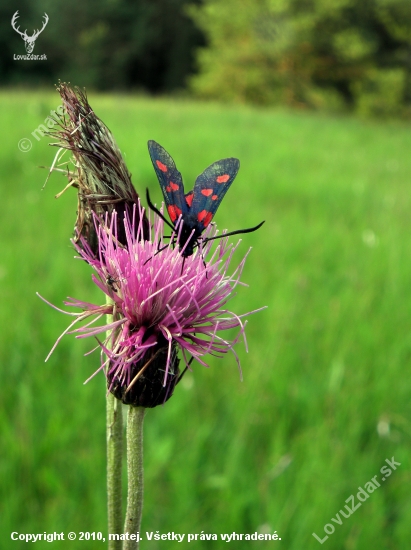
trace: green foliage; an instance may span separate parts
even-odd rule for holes
[[[195,364],[166,405],[147,412],[145,427],[146,490],[142,531],[190,533],[253,533],[258,530],[277,530],[286,550],[319,549],[312,533],[323,535],[323,527],[345,504],[345,500],[378,473],[386,458],[394,457],[401,465],[326,542],[327,549],[358,548],[385,550],[408,548],[411,511],[409,492],[411,415],[409,371],[411,351],[409,283],[411,279],[410,201],[411,139],[408,126],[397,123],[376,123],[284,111],[115,96],[89,96],[93,107],[114,132],[140,194],[148,184],[152,198],[159,203],[162,196],[147,151],[146,140],[156,138],[174,156],[188,189],[205,166],[219,158],[233,155],[241,159],[241,171],[215,216],[220,229],[252,226],[265,218],[266,224],[256,233],[242,236],[241,255],[252,245],[243,278],[250,288],[240,288],[230,307],[240,313],[268,304],[268,309],[250,317],[247,329],[249,354],[238,344],[244,379],[241,383],[234,357],[212,358],[210,370]],[[75,193],[69,190],[57,202],[53,197],[65,184],[65,178],[54,174],[42,193],[46,172],[37,166],[51,163],[55,150],[48,148],[46,139],[34,140],[30,153],[19,152],[17,142],[31,133],[58,104],[58,94],[1,93],[0,125],[3,129],[0,162],[2,176],[0,353],[2,369],[0,424],[2,447],[0,458],[0,539],[4,548],[27,548],[26,543],[10,542],[10,532],[102,531],[106,537],[104,382],[101,375],[82,385],[99,364],[98,354],[82,357],[94,344],[65,336],[46,365],[43,361],[55,340],[71,320],[41,302],[35,295],[36,290],[59,307],[67,295],[98,303],[103,299],[91,282],[91,269],[74,258],[69,242],[76,213]],[[144,541],[142,549],[181,549],[181,543]],[[194,549],[227,547],[221,540],[217,543],[190,543]],[[57,545],[63,550],[82,546],[67,540]],[[88,550],[106,547],[101,542],[83,543]],[[232,547],[241,550],[254,547],[238,540]],[[254,548],[271,549],[274,544],[261,542]],[[51,548],[49,543],[35,543],[39,550]]]
[[[193,68],[193,48],[202,43],[202,37],[189,17],[183,11],[189,0],[140,0],[133,2],[126,0],[94,0],[65,2],[61,0],[37,0],[33,2],[22,1],[17,7],[13,0],[3,0],[0,7],[0,40],[3,46],[0,61],[0,79],[3,85],[21,83],[51,85],[59,80],[77,82],[84,86],[105,90],[138,89],[156,93],[184,88],[186,76]],[[49,23],[38,39],[33,53],[47,54],[47,61],[13,62],[13,54],[25,54],[23,41],[10,25],[11,18],[18,6],[19,12],[21,29],[27,28],[29,34],[38,26],[45,12],[49,15]]]
[[[191,9],[191,15],[206,35],[208,44],[198,52],[199,74],[192,78],[192,90],[200,96],[233,101],[263,104],[285,103],[289,105],[338,110],[351,109],[367,115],[402,115],[411,113],[411,40],[411,4],[406,0],[372,0],[365,2],[342,0],[335,2],[324,0],[284,0],[280,2],[265,0],[228,0],[224,2],[217,0],[206,0],[202,6]]]
[[[34,53],[46,53],[47,61],[15,61],[12,56],[25,53],[23,41],[9,24],[16,7],[12,0],[3,0],[0,6],[0,80],[3,85],[51,85],[59,80],[77,82],[89,88],[104,90],[138,90],[151,93],[164,93],[190,90],[200,97],[232,102],[265,105],[281,104],[295,107],[342,112],[351,111],[366,116],[411,117],[411,1],[405,0],[161,0],[154,2],[150,0],[96,0],[64,2],[60,0],[22,0],[18,6],[21,26],[30,32],[38,27],[44,13],[49,14],[49,23],[37,42]]]
[[[400,69],[371,69],[363,76],[365,77],[352,88],[354,92],[357,100],[357,109],[360,114],[377,116],[382,115],[399,115],[403,113],[402,103],[402,99],[405,87],[405,77],[404,72]]]

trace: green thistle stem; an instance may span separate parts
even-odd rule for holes
[[[107,447],[107,495],[108,517],[108,533],[113,534],[122,534],[122,460],[123,438],[122,403],[109,392],[106,402],[106,425]],[[108,542],[108,550],[121,550],[123,543],[119,540],[117,541],[113,540]],[[107,323],[112,322],[112,316],[107,314]],[[107,304],[112,301],[107,297]]]
[[[107,475],[108,517],[108,533],[122,534],[122,442],[123,436],[122,431],[122,403],[110,393],[107,397]],[[109,541],[108,546],[109,550],[121,550],[121,541]]]
[[[145,407],[136,407],[130,406],[128,414],[127,433],[127,453],[128,485],[127,508],[124,530],[125,533],[134,534],[140,532],[143,502],[143,424],[145,411]],[[126,540],[124,544],[124,550],[139,550],[139,540]]]

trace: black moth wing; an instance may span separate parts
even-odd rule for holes
[[[189,213],[196,214],[197,220],[202,231],[206,228],[215,214],[223,198],[236,176],[239,170],[240,164],[239,160],[235,158],[228,158],[217,161],[208,167],[202,174],[197,177],[193,192],[193,197]]]
[[[153,140],[148,140],[148,148],[150,156],[163,193],[166,206],[171,220],[174,225],[179,216],[188,212],[188,206],[185,197],[182,177],[176,166],[174,161],[167,151],[159,144]]]

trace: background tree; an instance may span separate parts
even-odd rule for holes
[[[206,0],[202,6],[191,8],[191,15],[206,35],[208,46],[200,50],[198,56],[199,74],[192,79],[192,88],[199,96],[265,104],[282,103],[297,106],[352,108],[364,114],[390,114],[409,113],[411,109],[410,87],[411,71],[411,3],[406,0],[368,0],[362,3],[351,0],[339,0],[335,2],[324,0],[240,0],[227,0],[223,3],[216,0]]]
[[[0,11],[2,50],[0,65],[0,76],[2,84],[50,84],[60,79],[103,90],[120,90],[139,89],[154,93],[162,93],[184,88],[187,75],[193,70],[194,48],[203,43],[202,34],[184,11],[189,0],[139,0],[135,2],[128,0],[95,0],[68,2],[45,0],[38,0],[32,3],[23,2],[19,4],[19,21],[21,28],[34,29],[38,27],[45,12],[49,15],[49,23],[37,43],[34,54],[45,53],[48,61],[13,61],[13,54],[26,54],[21,39],[12,28],[10,22],[17,6],[10,0],[4,0]]]
[[[13,55],[26,53],[21,38],[12,28],[10,22],[17,5],[10,0],[3,0],[0,9],[1,42],[0,77],[2,85],[53,85],[58,79],[101,90],[139,90],[151,93],[168,93],[188,88],[198,96],[231,101],[356,111],[368,115],[411,115],[411,2],[407,0],[257,0],[130,0],[95,0],[67,2],[47,0],[23,1],[19,4],[19,23],[30,32],[39,27],[44,13],[49,15],[49,23],[37,42],[34,53],[46,53],[47,61],[15,61]]]

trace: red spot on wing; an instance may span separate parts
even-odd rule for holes
[[[180,208],[175,205],[168,205],[167,208],[171,221],[174,223],[176,219],[180,216],[182,212]]]
[[[214,201],[218,199],[218,195],[215,194],[211,197],[213,201],[214,199]]]
[[[188,206],[191,207],[193,199],[193,192],[189,193],[191,194],[186,195],[186,197],[185,198]]]
[[[202,189],[201,192],[204,196],[209,196],[213,193],[213,189]]]
[[[167,172],[167,166],[160,161],[158,159],[156,162],[158,168],[163,172]]]
[[[213,217],[213,214],[210,212],[208,212],[206,217],[205,218],[203,222],[205,228],[206,228],[211,221]]]
[[[197,218],[199,222],[203,222],[202,221],[205,217],[207,215],[207,211],[205,210],[200,211],[197,215]]]
[[[213,215],[212,213],[205,210],[201,210],[197,215],[197,217],[198,221],[203,223],[204,227],[207,227],[210,222],[211,222]]]
[[[217,183],[225,183],[230,179],[230,175],[228,174],[223,174],[225,175],[218,176],[216,179]]]
[[[170,181],[170,185],[166,187],[166,191],[168,192],[177,191],[179,189],[179,185],[174,183],[175,182]]]

